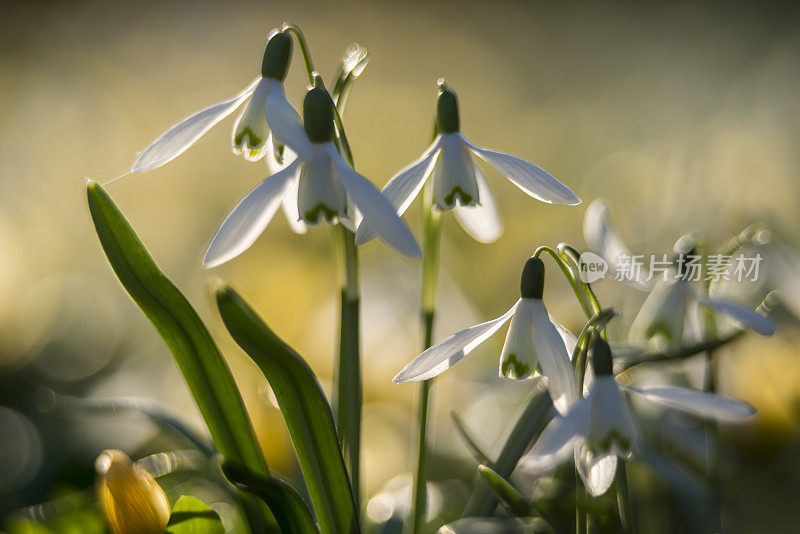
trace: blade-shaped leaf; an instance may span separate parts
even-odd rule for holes
[[[302,357],[275,335],[237,293],[229,287],[223,286],[217,290],[217,304],[223,320],[232,337],[260,368],[269,382],[287,425],[303,472],[322,533],[348,534],[359,530],[355,503],[335,429],[330,407],[312,371]]]
[[[483,478],[507,507],[515,516],[522,517],[533,515],[532,505],[511,483],[489,467],[485,465],[479,465],[478,470]]]
[[[192,393],[219,452],[225,457],[239,462],[259,473],[268,474],[267,467],[242,399],[227,365],[205,326],[188,301],[168,278],[159,269],[124,216],[101,186],[91,181],[87,188],[88,203],[97,234],[112,268],[131,297],[154,325],[172,353]]]
[[[167,525],[166,534],[224,534],[225,530],[219,517],[215,512],[204,503],[195,497],[185,495],[180,497],[172,509],[168,526]]]
[[[275,512],[275,516],[283,534],[319,534],[319,530],[306,503],[297,491],[288,483],[276,477],[269,477],[261,476],[243,467],[227,462],[223,467],[223,471],[230,482],[239,489],[253,494],[260,498]]]

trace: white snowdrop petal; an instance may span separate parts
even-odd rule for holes
[[[290,182],[296,180],[298,161],[282,171],[264,180],[239,202],[226,218],[215,235],[204,257],[203,265],[208,268],[220,265],[239,255],[250,247],[265,229],[277,210]]]
[[[587,437],[589,446],[596,448],[606,446],[611,448],[605,452],[616,452],[620,454],[627,454],[636,447],[638,434],[630,405],[622,396],[617,382],[612,376],[596,376],[590,392],[587,398],[591,405],[590,431]]]
[[[576,443],[583,438],[588,430],[589,416],[589,406],[587,400],[581,400],[573,406],[565,416],[557,416],[552,419],[528,453],[521,458],[519,465],[524,470],[534,472],[542,472],[553,468],[570,456]]]
[[[617,454],[609,453],[594,454],[589,448],[585,446],[585,441],[583,440],[575,446],[575,464],[587,490],[594,498],[604,494],[610,487],[613,483],[617,465]]]
[[[475,174],[476,167],[469,152],[458,134],[452,133],[441,135],[441,149],[439,153],[437,162],[433,169],[433,180],[434,202],[437,208],[441,210],[448,210],[459,204],[473,205],[478,202],[479,192]]]
[[[313,153],[311,143],[302,125],[299,114],[287,101],[282,84],[277,80],[270,80],[272,84],[265,103],[265,118],[272,133],[279,142],[289,147],[303,159],[309,159],[313,157]]]
[[[566,412],[572,404],[578,400],[578,392],[573,370],[566,349],[564,341],[556,328],[550,320],[549,315],[542,301],[538,299],[532,299],[534,334],[533,339],[536,356],[541,367],[543,373],[548,379],[548,388],[555,407],[562,414]]]
[[[702,417],[707,417],[722,420],[739,420],[755,415],[755,409],[747,403],[719,395],[678,387],[644,387],[622,386],[626,390],[640,394],[650,401],[695,414]]]
[[[611,267],[611,271],[618,272],[622,269],[619,258],[631,258],[631,253],[611,222],[608,207],[604,199],[598,198],[591,202],[585,212],[583,223],[583,233],[587,246],[602,257]],[[638,279],[628,281],[632,286],[642,290],[650,290],[653,284]]]
[[[577,337],[570,332],[567,328],[554,319],[552,315],[548,314],[549,319],[558,332],[564,344],[570,360],[572,359],[572,356],[577,345]]]
[[[455,218],[466,232],[477,241],[481,243],[493,243],[503,234],[503,226],[496,200],[483,173],[475,166],[475,176],[478,186],[479,203],[474,206],[455,205],[454,211]]]
[[[237,119],[232,130],[232,140],[233,152],[238,155],[243,154],[246,160],[254,162],[264,157],[268,147],[267,143],[269,132],[265,116],[265,105],[267,96],[271,86],[271,80],[262,78],[251,96],[246,103],[242,112]]]
[[[434,377],[450,367],[472,351],[476,347],[492,335],[511,318],[518,306],[519,301],[505,313],[499,317],[463,330],[443,340],[425,351],[407,365],[393,378],[393,382],[415,382],[424,380]]]
[[[681,343],[687,309],[687,294],[683,287],[683,282],[672,280],[659,280],[645,300],[631,326],[628,339],[632,342],[645,342],[655,335],[660,334],[666,336],[670,345],[677,345]]]
[[[418,244],[403,220],[399,217],[390,203],[371,182],[350,168],[339,155],[334,146],[330,143],[329,152],[336,168],[339,178],[353,203],[361,213],[364,221],[372,227],[385,242],[407,256],[414,258],[419,258],[421,254]]]
[[[765,336],[770,336],[774,334],[774,326],[771,321],[757,312],[753,309],[729,300],[718,298],[712,298],[704,296],[697,299],[698,304],[704,307],[709,308],[722,314],[730,318],[741,327],[749,329]]]
[[[252,83],[243,91],[232,98],[210,106],[184,119],[171,127],[148,146],[136,159],[131,169],[132,173],[139,173],[155,169],[167,163],[185,151],[215,125],[234,111],[252,94],[259,82],[260,78]]]
[[[515,312],[512,317],[502,350],[499,365],[499,375],[506,378],[517,379],[525,379],[535,372],[538,363],[535,352],[534,343],[533,309],[531,305],[531,299],[519,299]]]
[[[463,142],[472,149],[475,154],[494,167],[513,183],[527,194],[543,202],[557,204],[576,205],[582,201],[565,185],[541,168],[520,158],[509,154],[480,147],[467,140],[463,135],[459,134]]]
[[[422,188],[437,161],[440,144],[440,137],[437,137],[420,158],[397,173],[387,184],[381,192],[394,207],[398,215],[403,214]],[[355,240],[357,245],[364,244],[377,236],[373,229],[367,224],[359,224]]]

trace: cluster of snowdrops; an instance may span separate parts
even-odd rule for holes
[[[306,39],[296,26],[284,25],[269,34],[258,77],[236,96],[201,110],[171,127],[139,155],[130,172],[152,171],[182,154],[220,121],[240,109],[232,134],[233,152],[251,161],[266,161],[267,177],[246,194],[223,221],[204,256],[204,266],[214,267],[238,257],[258,239],[280,207],[297,234],[326,223],[334,232],[342,302],[339,344],[330,403],[303,359],[275,335],[232,288],[222,285],[217,292],[217,304],[229,333],[262,370],[275,393],[296,450],[304,480],[297,485],[270,472],[225,361],[189,303],[163,275],[101,185],[89,183],[89,204],[102,246],[124,286],[154,324],[173,353],[209,429],[208,456],[236,506],[238,521],[223,527],[251,531],[350,533],[365,529],[360,492],[361,391],[359,325],[358,246],[377,237],[402,254],[422,260],[421,314],[425,343],[422,352],[395,376],[394,382],[416,382],[419,393],[412,486],[402,522],[413,533],[440,527],[448,532],[564,531],[564,509],[548,505],[548,497],[511,483],[512,472],[536,479],[560,480],[567,486],[569,530],[636,530],[625,467],[641,448],[639,426],[629,398],[636,397],[689,413],[708,422],[746,419],[755,412],[748,404],[716,394],[713,375],[704,390],[630,384],[629,368],[703,353],[712,376],[715,349],[738,338],[746,330],[772,335],[767,302],[755,308],[715,296],[710,283],[696,283],[686,274],[685,259],[708,249],[691,234],[677,241],[668,275],[637,288],[650,292],[623,343],[608,339],[607,324],[617,313],[602,304],[581,276],[581,253],[571,245],[541,246],[521,263],[520,297],[504,314],[433,343],[442,218],[451,212],[468,234],[484,244],[498,239],[503,231],[499,209],[478,159],[506,178],[527,195],[547,204],[578,205],[581,199],[544,169],[515,156],[476,145],[461,132],[457,95],[442,79],[437,84],[434,133],[422,155],[390,179],[382,191],[356,170],[342,119],[350,91],[368,63],[365,49],[349,47],[329,88],[315,69]],[[462,518],[443,526],[425,515],[432,381],[508,324],[498,364],[501,377],[528,381],[535,393],[498,457],[482,452],[462,427],[480,475]],[[181,499],[171,512],[169,499],[148,470],[119,451],[105,451],[97,462],[101,500],[110,529],[118,533],[180,532],[188,524],[202,532],[222,531],[223,525],[203,514],[186,513],[204,506]],[[573,334],[548,313],[545,303],[545,260],[554,267],[549,276],[565,276],[586,318],[585,328]],[[597,199],[586,212],[584,226],[588,247],[611,264],[629,249],[611,225],[605,203]],[[283,82],[296,44],[300,50],[309,83],[300,114],[286,99]],[[422,205],[422,235],[418,243],[401,216],[418,196]],[[609,518],[590,505],[592,500],[608,493],[614,487],[619,504]],[[758,228],[748,228],[724,246],[731,255],[755,240]],[[191,431],[172,420],[172,426],[190,436]]]

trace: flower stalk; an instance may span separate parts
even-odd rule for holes
[[[420,304],[422,325],[424,334],[423,351],[433,345],[433,328],[436,310],[435,304],[438,285],[439,255],[441,236],[441,212],[434,208],[432,186],[426,186],[423,195],[422,231],[423,235],[423,260]],[[429,412],[432,406],[431,393],[434,378],[420,382],[418,399],[416,464],[414,473],[412,493],[412,513],[408,530],[413,534],[420,532],[424,524],[427,505],[427,455]]]

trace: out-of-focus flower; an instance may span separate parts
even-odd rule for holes
[[[430,176],[432,180],[434,208],[441,210],[453,209],[457,220],[468,233],[479,242],[492,242],[499,238],[503,229],[497,205],[486,178],[474,162],[471,153],[476,155],[494,167],[528,195],[547,203],[573,205],[580,203],[580,199],[567,187],[540,167],[512,155],[480,147],[469,141],[460,131],[459,111],[456,94],[440,79],[437,104],[436,125],[437,136],[422,156],[395,175],[382,191],[402,216]],[[357,231],[356,242],[363,243],[375,237],[374,228],[362,223]]]
[[[597,336],[592,345],[591,361],[595,379],[586,397],[573,404],[565,416],[556,416],[547,426],[534,446],[523,458],[520,463],[522,469],[535,472],[548,471],[574,454],[576,465],[588,491],[594,496],[604,494],[613,482],[616,469],[617,457],[627,457],[636,450],[638,435],[635,420],[629,404],[622,396],[622,391],[635,393],[650,401],[700,416],[726,421],[741,420],[754,414],[755,410],[749,405],[740,401],[717,395],[678,387],[635,387],[619,384],[612,375],[612,354],[608,343]]]
[[[644,302],[629,331],[629,341],[638,342],[660,336],[665,339],[667,345],[676,346],[681,344],[686,320],[690,306],[699,306],[723,315],[731,320],[741,328],[752,330],[762,335],[769,336],[774,333],[774,326],[771,321],[753,309],[729,300],[705,295],[695,290],[682,271],[682,262],[678,253],[675,270],[675,276],[670,276],[665,280],[659,280]]]
[[[304,99],[304,130],[302,134],[310,147],[307,153],[301,152],[283,169],[263,181],[245,196],[226,218],[209,246],[203,262],[206,267],[217,266],[239,255],[252,245],[264,230],[283,201],[288,213],[296,208],[300,220],[306,225],[315,226],[324,221],[331,225],[341,222],[352,227],[356,210],[376,230],[385,242],[409,257],[420,257],[420,249],[408,228],[379,190],[364,177],[353,170],[342,158],[334,144],[334,130],[333,109],[329,95],[323,88],[312,88]]]
[[[497,318],[459,332],[428,349],[411,362],[394,377],[393,382],[415,382],[429,379],[441,373],[456,363],[497,331],[505,322],[511,322],[502,351],[499,367],[501,376],[518,379],[527,378],[540,368],[547,381],[551,397],[556,408],[564,412],[578,397],[577,390],[569,357],[576,343],[574,336],[550,317],[542,300],[544,281],[544,266],[540,258],[529,258],[524,266],[521,281],[521,298],[505,313]]]
[[[283,82],[289,67],[292,49],[292,37],[286,32],[273,30],[266,44],[261,67],[261,75],[240,93],[232,98],[210,106],[188,117],[171,127],[145,149],[134,162],[131,171],[135,173],[148,171],[160,167],[178,156],[190,147],[215,125],[244,104],[244,109],[234,125],[232,139],[233,151],[251,161],[257,161],[264,156],[268,147],[267,140],[270,131],[280,143],[290,146],[296,152],[310,155],[310,145],[303,132],[298,113],[287,101],[284,93]]]
[[[169,520],[170,514],[169,504],[164,492],[150,474],[142,468],[135,465],[126,454],[118,450],[105,450],[98,457],[94,465],[99,476],[98,485],[99,499],[107,521],[114,534],[156,534],[163,533]]]
[[[699,257],[694,249],[684,250],[686,239],[682,237],[675,246],[675,260],[657,281],[645,280],[640,277],[623,278],[636,288],[650,291],[634,321],[629,332],[629,340],[633,342],[647,341],[655,337],[662,337],[668,346],[678,346],[682,342],[686,321],[691,317],[690,308],[699,306],[723,315],[742,328],[750,329],[762,335],[771,335],[775,332],[772,322],[751,308],[724,298],[711,297],[701,293],[692,286],[690,262]],[[583,232],[588,246],[602,257],[613,268],[619,272],[621,258],[632,258],[628,248],[611,223],[606,202],[602,199],[596,199],[587,208],[584,219]]]

